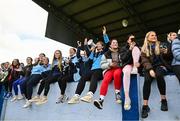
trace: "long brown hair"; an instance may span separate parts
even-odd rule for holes
[[[55,53],[58,51],[60,54],[60,56],[61,57],[57,58],[58,62],[58,67],[61,72],[62,70],[62,52],[60,50],[56,50],[54,53],[53,60],[52,59],[52,64],[51,68],[55,67],[54,66],[54,61],[56,58],[55,57]]]
[[[144,40],[144,43],[142,47],[142,52],[146,54],[147,58],[148,57],[153,54],[152,52],[152,48],[148,39],[148,38],[151,33],[156,33],[153,31],[149,31],[148,34],[147,32]],[[160,42],[157,40],[155,43],[155,54],[158,55],[160,54]]]
[[[15,59],[11,62],[13,63],[11,64],[13,68],[19,68],[20,64],[19,59]],[[17,65],[14,65],[14,61],[18,62],[17,63]]]

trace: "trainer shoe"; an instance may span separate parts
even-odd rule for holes
[[[61,103],[63,103],[67,101],[68,99],[69,98],[65,95],[61,95],[56,102],[56,104]]]
[[[44,96],[40,98],[39,101],[38,101],[34,104],[39,105],[47,103],[48,99],[47,100],[47,96]]]
[[[9,92],[5,92],[3,96],[4,99],[6,99],[6,97],[8,93]]]
[[[93,100],[93,94],[89,93],[88,93],[83,97],[82,96],[81,101],[88,102],[86,103],[91,103]]]
[[[121,102],[121,97],[120,92],[116,93],[115,94],[116,103],[120,104],[122,101]]]
[[[19,97],[18,95],[18,100],[20,100],[25,99],[25,95],[20,95]]]
[[[36,102],[40,100],[40,96],[38,95],[39,96],[34,96],[33,98],[28,101],[32,102]]]
[[[103,109],[103,100],[99,99],[100,100],[94,100],[94,105],[99,109]]]
[[[18,98],[18,96],[16,94],[11,100],[11,102],[13,102],[17,100]]]
[[[4,99],[8,99],[13,96],[12,93],[13,92],[8,92]]]
[[[80,102],[80,100],[79,96],[74,95],[68,102],[68,104],[76,104]]]
[[[164,111],[168,111],[168,107],[167,100],[166,99],[162,99],[161,102],[161,110]]]
[[[124,108],[126,110],[130,110],[131,106],[131,100],[129,99],[125,99]]]
[[[148,105],[143,105],[142,110],[141,118],[142,117],[143,118],[147,118],[148,116],[149,111],[150,113],[150,109]]]
[[[23,107],[23,108],[27,108],[31,106],[32,103],[28,100],[27,100],[24,106]]]

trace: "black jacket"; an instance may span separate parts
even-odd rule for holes
[[[168,70],[168,71],[172,72],[172,69],[171,64],[173,59],[173,55],[171,49],[172,45],[173,44],[167,41],[162,43],[161,43],[160,47],[165,48],[167,48],[167,53],[166,54],[162,53],[161,52],[160,57],[164,65]]]
[[[123,65],[124,66],[128,64],[133,64],[132,52],[133,51],[129,50],[129,45],[127,44],[120,49],[120,54]]]
[[[22,70],[20,73],[21,75],[25,77],[29,77],[31,74],[31,72],[33,65],[26,65]]]
[[[90,59],[84,60],[82,56],[81,57],[80,52],[82,49],[83,48],[79,47],[77,49],[77,55],[78,61],[77,66],[80,70],[79,74],[80,72],[80,76],[83,76],[89,74],[89,73],[91,70],[92,65],[92,61]],[[84,46],[84,48],[88,57],[89,55],[91,54],[87,52],[89,52],[87,49],[89,48],[86,46]]]

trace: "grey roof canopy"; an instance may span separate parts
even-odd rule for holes
[[[84,37],[91,37],[96,39],[94,40],[102,39],[102,26],[105,25],[108,31],[107,32],[110,38],[116,38],[120,43],[125,42],[128,35],[133,33],[141,44],[147,31],[153,30],[157,32],[160,41],[166,40],[166,36],[168,32],[173,31],[177,32],[180,27],[180,0],[32,0],[36,3],[49,12],[48,22],[47,25],[46,36],[61,42],[71,45],[75,46],[77,40],[83,40]],[[125,18],[128,22],[128,26],[123,28],[122,22]]]

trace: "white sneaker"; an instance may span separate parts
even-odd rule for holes
[[[34,104],[39,105],[47,103],[48,99],[47,100],[47,96],[42,96],[44,97],[40,98],[41,99]]]
[[[124,108],[126,110],[130,110],[131,108],[131,100],[129,99],[125,99]]]
[[[61,95],[56,102],[56,104],[60,103],[64,103],[65,102],[69,99],[68,96],[64,95]]]
[[[11,98],[11,102],[13,102],[17,100],[18,98],[18,96],[14,96],[12,100]]]
[[[33,98],[28,101],[32,102],[36,102],[40,100],[40,96],[38,95],[39,96],[34,96]]]
[[[18,95],[18,100],[26,99],[25,98],[25,96],[23,95],[19,96]]]
[[[32,103],[28,100],[27,100],[24,106],[23,107],[23,108],[27,108],[31,106]]]
[[[115,92],[115,97],[116,103],[120,104],[121,103],[122,103],[120,92],[116,93]]]
[[[80,100],[79,96],[75,96],[75,94],[68,102],[68,104],[76,104],[80,102]]]
[[[138,74],[138,70],[137,67],[133,67],[131,73],[132,74]]]
[[[93,94],[87,93],[83,98],[82,96],[81,101],[88,102],[86,103],[91,103],[93,100]]]

